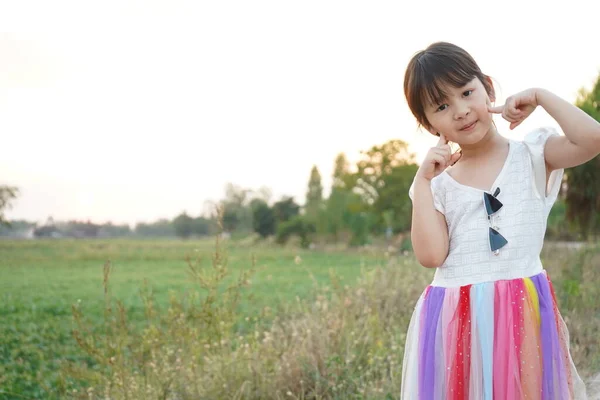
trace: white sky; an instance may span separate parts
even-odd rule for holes
[[[573,102],[580,87],[589,88],[600,71],[597,19],[600,1],[574,0],[550,7],[547,1],[506,1],[490,3],[475,1],[362,2],[352,1],[194,1],[126,0],[94,2],[80,1],[0,1],[0,72],[0,184],[19,185],[22,194],[7,213],[8,218],[44,221],[47,217],[133,223],[173,217],[184,210],[198,216],[205,201],[222,198],[226,181],[248,188],[271,187],[275,200],[284,194],[294,195],[302,204],[311,166],[317,164],[328,188],[335,156],[343,151],[354,161],[362,150],[395,138],[408,141],[420,160],[436,139],[418,131],[404,99],[402,87],[405,66],[414,53],[436,40],[453,41],[471,53],[483,69],[500,84],[499,105],[508,94],[539,85]],[[537,124],[557,125],[541,109],[512,133],[503,121],[497,120],[503,134],[520,138]]]

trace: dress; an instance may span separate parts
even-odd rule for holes
[[[488,193],[493,194],[500,187],[497,199],[504,205],[498,212],[494,222],[508,242],[497,255],[491,252],[488,231],[490,226],[483,199],[485,191],[461,184],[444,171],[431,181],[435,209],[445,214],[449,235],[449,254],[417,301],[408,329],[404,353],[401,398],[408,400],[451,399],[513,400],[526,399],[586,399],[585,387],[570,356],[568,331],[558,309],[551,281],[540,260],[548,216],[559,191],[564,170],[553,171],[547,186],[543,146],[549,136],[559,134],[552,128],[540,128],[529,133],[523,141],[511,140],[505,164]],[[412,185],[408,195],[413,199]]]

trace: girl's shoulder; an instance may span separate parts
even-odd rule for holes
[[[555,127],[545,126],[534,129],[527,133],[521,142],[525,149],[529,158],[531,167],[533,171],[534,185],[536,195],[550,205],[554,202],[560,189],[561,184],[564,171],[563,169],[555,170],[548,175],[544,152],[546,143],[549,138],[553,136],[560,136],[559,132]]]
[[[443,200],[445,196],[445,190],[444,177],[445,173],[442,173],[435,177],[431,181],[431,190],[435,208],[444,215],[445,212],[444,202]],[[416,176],[413,179],[408,192],[409,197],[411,201],[414,201],[414,187]]]
[[[560,134],[556,128],[549,126],[544,126],[533,129],[526,134],[521,142],[529,149],[533,149],[538,150],[539,148],[544,146],[549,137],[554,136],[559,136]]]
[[[545,163],[544,152],[545,145],[548,139],[553,136],[560,136],[559,132],[556,128],[549,126],[543,126],[531,130],[525,134],[522,140],[518,140],[512,139],[513,142],[520,144],[531,157],[534,164],[540,164],[543,160]]]

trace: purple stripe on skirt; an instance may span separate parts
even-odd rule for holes
[[[547,278],[544,275],[540,274],[531,278],[538,292],[541,324],[542,366],[542,400],[568,399],[569,391],[566,385],[566,373],[564,364],[562,362],[562,351],[559,340],[557,328],[557,323],[554,309],[553,298]],[[557,388],[555,385],[561,385]]]
[[[435,376],[436,364],[435,360],[436,356],[436,348],[435,344],[437,328],[445,294],[445,288],[432,286],[428,292],[423,305],[421,320],[422,321],[419,340],[419,399],[424,400],[433,399],[435,391]]]

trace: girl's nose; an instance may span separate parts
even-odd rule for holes
[[[470,111],[471,110],[467,107],[460,107],[462,108],[458,108],[456,113],[455,114],[455,119],[463,119],[469,115]]]

